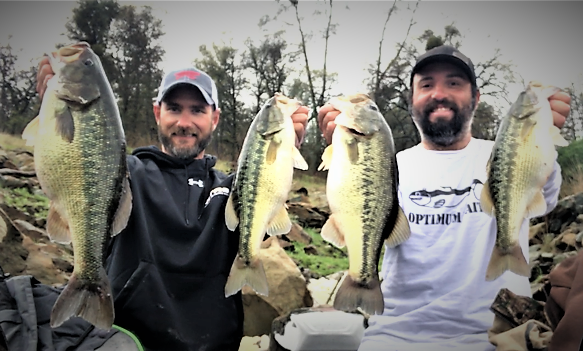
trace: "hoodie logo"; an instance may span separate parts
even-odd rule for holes
[[[201,188],[205,185],[204,184],[202,180],[196,180],[196,182],[193,178],[189,178],[188,180],[188,184],[191,186],[196,185]]]
[[[218,195],[220,195],[229,196],[230,190],[229,188],[225,187],[218,187],[213,189],[212,189],[206,201],[204,206],[206,207],[209,203],[212,198]]]

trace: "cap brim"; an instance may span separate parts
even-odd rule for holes
[[[425,58],[417,63],[414,67],[411,76],[411,82],[414,75],[428,65],[433,63],[442,62],[450,63],[461,69],[467,76],[469,81],[473,84],[475,84],[475,78],[467,64],[459,58],[448,54],[437,54]]]
[[[212,98],[211,98],[207,92],[196,83],[194,82],[190,82],[178,81],[173,83],[169,86],[161,93],[157,99],[157,102],[160,103],[169,92],[175,88],[180,85],[191,85],[197,87],[203,96],[208,105],[212,105],[210,106],[216,105]]]

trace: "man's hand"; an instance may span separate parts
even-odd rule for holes
[[[549,97],[549,100],[552,112],[554,125],[558,127],[558,128],[562,128],[565,123],[570,111],[571,96],[565,92],[561,91],[556,93]]]
[[[331,144],[333,132],[336,126],[335,121],[336,117],[340,114],[340,111],[336,109],[329,104],[325,104],[325,105],[321,107],[318,113],[317,119],[319,127],[327,143],[327,144]]]
[[[44,56],[39,63],[37,75],[37,81],[36,90],[42,100],[47,87],[47,83],[50,78],[54,76],[54,72],[51,67],[49,62],[49,58],[46,56]]]
[[[299,148],[304,139],[305,135],[306,128],[308,120],[308,114],[309,110],[307,106],[302,106],[291,116],[293,122],[296,135],[296,147]]]

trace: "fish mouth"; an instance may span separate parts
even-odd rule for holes
[[[348,131],[353,134],[359,136],[365,136],[365,134],[353,128],[347,128]]]
[[[70,63],[78,60],[85,51],[90,48],[89,43],[84,42],[77,43],[62,47],[55,51],[47,55],[53,67],[58,66],[58,62],[66,63]]]

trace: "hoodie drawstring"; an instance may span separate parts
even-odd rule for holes
[[[188,180],[189,179],[188,174],[188,169],[187,165],[184,165],[185,172],[186,178],[186,183],[185,181],[186,189],[186,195],[187,193],[186,199],[186,203],[184,209],[184,213],[186,224],[189,225],[189,221],[188,214],[189,209],[190,191],[190,186]]]

